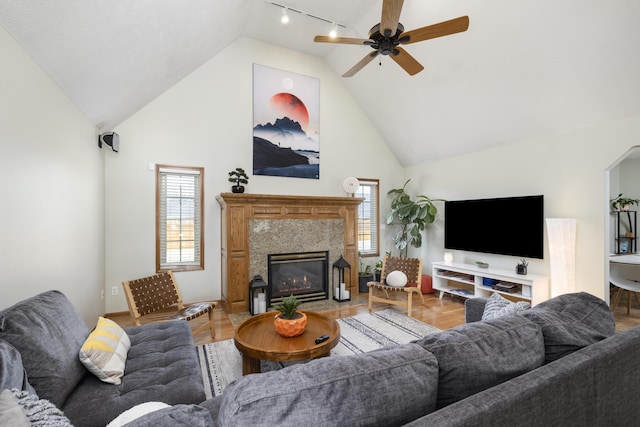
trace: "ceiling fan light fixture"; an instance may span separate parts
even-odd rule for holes
[[[282,24],[286,24],[289,23],[290,19],[289,15],[288,14],[288,8],[286,7],[285,6],[282,10],[281,22]]]

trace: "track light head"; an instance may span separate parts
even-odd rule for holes
[[[286,24],[290,21],[290,19],[288,13],[288,8],[286,7],[285,6],[282,10],[282,12],[281,23]]]

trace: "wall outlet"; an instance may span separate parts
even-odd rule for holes
[[[105,296],[105,291],[103,290],[105,289],[101,290],[101,300],[104,300]]]
[[[118,294],[118,288],[119,287],[115,286],[113,288],[112,286],[112,291],[111,295],[113,296],[117,296]]]

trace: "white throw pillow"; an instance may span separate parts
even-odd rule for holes
[[[390,286],[397,287],[404,287],[407,283],[408,280],[406,275],[404,272],[395,270],[389,273],[386,277],[386,284]]]
[[[144,402],[146,403],[139,404],[125,411],[109,423],[106,427],[119,427],[123,426],[132,421],[140,417],[148,414],[158,410],[170,407],[171,406],[167,404],[162,402]]]
[[[513,302],[494,292],[487,300],[483,313],[482,320],[486,320],[508,315],[515,314],[521,311],[527,310],[531,307],[529,303],[523,301],[517,302]]]
[[[131,345],[129,338],[123,329],[112,320],[100,317],[96,327],[84,343],[79,353],[79,357],[84,366],[99,379],[104,382],[114,384],[120,384],[124,372],[127,355]]]

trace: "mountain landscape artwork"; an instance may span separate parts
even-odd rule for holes
[[[319,147],[319,79],[255,64],[254,66],[253,166],[253,174],[274,176],[319,179],[320,154]]]

